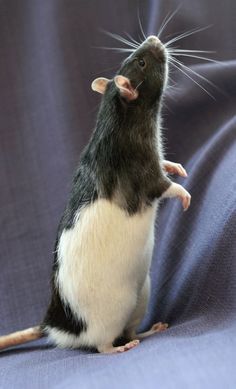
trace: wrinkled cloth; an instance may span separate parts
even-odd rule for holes
[[[152,291],[149,308],[142,327],[146,329],[158,321],[169,322],[170,329],[147,339],[127,353],[111,356],[76,350],[59,350],[48,344],[46,338],[0,353],[0,387],[9,389],[60,388],[109,388],[216,389],[236,387],[236,139],[236,92],[235,25],[236,5],[234,0],[219,2],[212,0],[185,1],[163,0],[135,1],[81,0],[59,1],[55,0],[25,1],[3,0],[0,5],[0,119],[1,149],[0,154],[1,210],[0,335],[37,324],[42,320],[50,295],[50,277],[56,228],[67,198],[72,176],[82,150],[90,136],[95,122],[100,96],[91,91],[90,84],[98,76],[112,77],[125,55],[95,48],[99,46],[118,46],[122,44],[103,34],[100,28],[123,35],[126,31],[139,41],[142,35],[138,20],[138,9],[145,34],[156,34],[166,15],[182,5],[163,32],[164,41],[184,31],[213,25],[207,29],[177,42],[174,46],[196,50],[214,50],[216,54],[205,54],[222,62],[208,62],[183,56],[179,58],[194,71],[188,74],[197,81],[210,93],[211,97],[180,71],[173,68],[171,74],[173,88],[167,90],[163,112],[163,136],[168,160],[183,163],[189,174],[187,179],[173,178],[176,182],[182,183],[192,195],[192,203],[188,212],[183,212],[179,200],[165,200],[159,210],[156,226],[156,242],[151,271]],[[211,83],[197,76],[193,72],[198,72]]]

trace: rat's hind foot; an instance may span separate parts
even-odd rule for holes
[[[152,335],[158,332],[161,332],[167,329],[168,328],[168,324],[166,323],[158,322],[153,325],[150,330],[139,334],[135,335],[138,339],[142,339]]]
[[[168,324],[167,323],[157,322],[159,323],[155,323],[151,328],[150,331],[153,331],[153,333],[157,332],[161,332],[167,329],[168,328]]]
[[[122,352],[127,351],[137,346],[140,342],[138,339],[134,339],[136,340],[133,340],[129,342],[122,346],[117,347],[117,352]]]
[[[135,347],[139,344],[139,340],[137,339],[136,339],[129,342],[122,346],[119,346],[115,347],[111,344],[112,345],[109,345],[98,347],[98,351],[101,353],[106,353],[110,354],[115,353],[121,353],[129,350]]]

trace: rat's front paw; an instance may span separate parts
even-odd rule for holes
[[[165,171],[170,174],[177,174],[183,177],[187,177],[187,173],[183,166],[179,163],[175,163],[170,161],[165,160],[162,162],[162,166]]]
[[[173,185],[177,185],[181,188],[178,188],[178,192],[177,196],[181,199],[184,211],[185,211],[189,208],[191,201],[191,196],[188,191],[184,189],[181,185],[177,184],[175,184]]]
[[[162,196],[164,198],[169,197],[178,197],[181,199],[184,210],[185,211],[189,208],[191,200],[191,196],[187,190],[183,188],[180,184],[174,183],[172,183],[168,189],[164,192]]]

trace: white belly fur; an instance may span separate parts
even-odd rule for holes
[[[107,343],[120,335],[129,319],[136,305],[139,292],[144,282],[150,266],[154,241],[154,226],[157,203],[147,209],[141,213],[130,216],[114,203],[104,199],[99,199],[94,203],[82,209],[78,215],[77,220],[73,228],[69,230],[64,230],[60,239],[58,249],[59,266],[58,281],[61,295],[70,305],[73,312],[85,320],[88,326],[87,330],[78,337],[60,334],[62,331],[51,332],[52,338],[63,347],[77,347],[81,345],[97,345]]]

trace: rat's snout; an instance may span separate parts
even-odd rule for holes
[[[165,47],[157,36],[152,35],[148,37],[144,42],[145,47],[152,52],[158,61],[165,61]]]
[[[150,35],[150,36],[146,38],[146,40],[140,45],[148,49],[155,49],[162,50],[164,46],[161,41],[158,37],[154,35]]]
[[[161,44],[161,42],[159,38],[156,36],[152,35],[150,36],[146,39],[146,43],[148,43],[152,45],[157,46]]]

